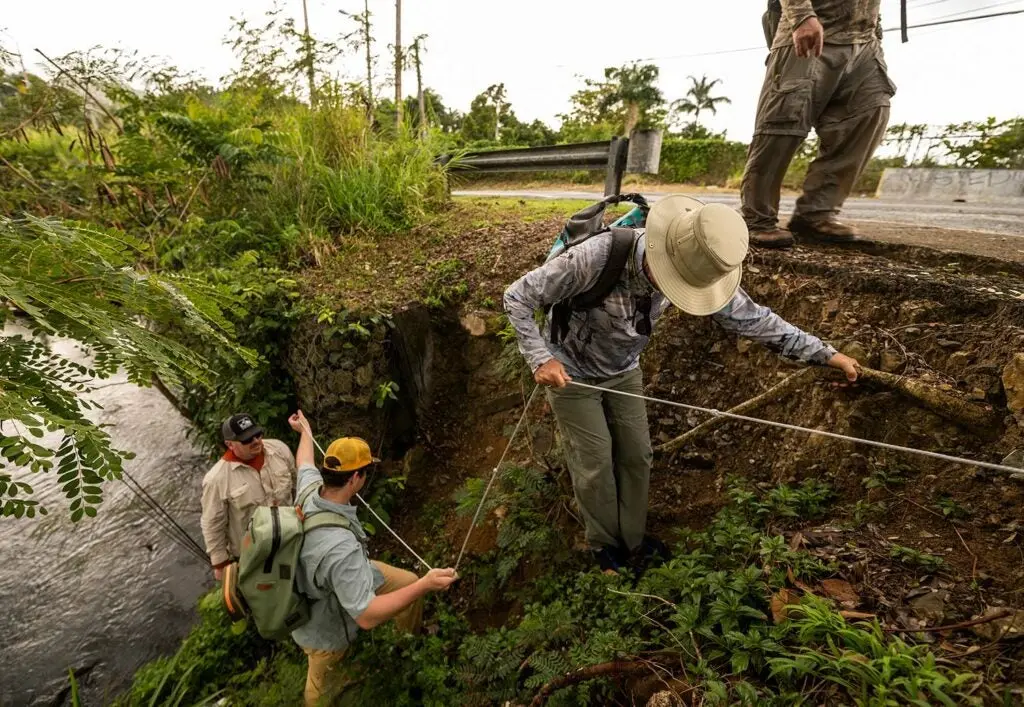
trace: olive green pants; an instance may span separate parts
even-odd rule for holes
[[[584,520],[587,541],[593,548],[622,546],[632,551],[641,544],[646,526],[650,472],[653,456],[644,400],[569,385],[563,389],[547,388],[547,396],[561,432],[576,500]],[[583,380],[579,382],[641,395],[643,391],[641,370],[637,369],[606,380]]]
[[[884,135],[889,116],[890,99],[896,90],[888,75],[880,43],[872,42],[867,44],[846,45],[826,44],[820,58],[797,58],[793,46],[784,46],[771,51],[758,105],[754,135],[749,148],[741,189],[742,213],[750,231],[768,231],[777,227],[780,192],[785,174],[795,153],[813,126],[819,138],[818,154],[809,167],[793,214],[812,221],[829,218],[838,212]]]

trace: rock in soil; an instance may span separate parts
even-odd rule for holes
[[[1007,399],[1007,408],[1014,413],[1018,421],[1024,424],[1024,353],[1017,352],[1002,371],[1002,379]]]
[[[1024,610],[1011,610],[1009,615],[986,623],[976,625],[970,628],[975,634],[989,641],[1004,640],[1018,640],[1024,638]],[[1008,611],[1006,608],[991,607],[979,618],[983,618]]]

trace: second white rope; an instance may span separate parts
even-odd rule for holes
[[[379,516],[361,496],[357,493],[355,496],[384,528],[421,564],[429,570],[434,569],[424,560]],[[305,427],[309,433],[312,441],[323,457],[327,456],[324,450],[317,441],[313,434],[308,422],[304,421]]]

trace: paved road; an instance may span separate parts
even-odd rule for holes
[[[1024,205],[992,204],[901,202],[868,198],[850,198],[845,205],[842,218],[852,221],[870,221],[966,231],[982,231],[1001,235],[1024,236]],[[597,200],[600,196],[597,192],[575,191],[527,191],[470,190],[453,192],[457,196],[490,196],[528,198]],[[738,194],[693,191],[693,195],[707,202],[717,202],[739,207]],[[783,196],[781,208],[787,215],[792,211],[795,198]],[[646,193],[648,200],[655,200],[664,194]]]

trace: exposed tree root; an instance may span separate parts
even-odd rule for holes
[[[782,397],[806,381],[814,377],[816,369],[808,367],[804,368],[789,376],[765,392],[726,411],[733,414],[746,414]],[[728,417],[714,416],[673,439],[655,448],[655,452],[670,452],[678,449],[712,431],[725,422],[729,421]]]
[[[1000,418],[991,407],[974,404],[942,390],[934,385],[912,378],[897,375],[861,366],[859,381],[890,389],[911,398],[926,409],[983,437],[991,437],[999,432]],[[766,391],[726,411],[733,414],[747,414],[781,398],[818,374],[822,368],[803,368]],[[715,416],[656,448],[656,452],[663,453],[675,451],[716,429],[731,418],[720,416]]]
[[[651,671],[651,665],[646,661],[612,661],[610,662],[584,667],[546,683],[535,696],[531,703],[531,707],[539,707],[544,704],[550,695],[559,690],[584,681],[602,677],[607,677],[611,676],[622,677],[642,675]]]
[[[960,425],[984,437],[991,437],[999,431],[1000,419],[991,408],[974,404],[950,394],[933,385],[914,379],[869,368],[863,367],[860,370],[860,380],[866,383],[873,383],[901,393],[915,400],[928,410],[950,421]]]

